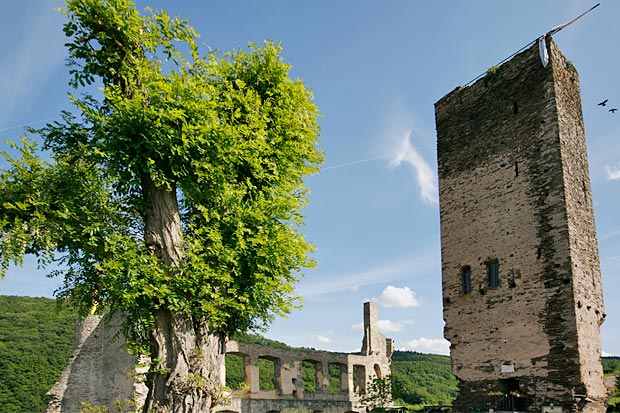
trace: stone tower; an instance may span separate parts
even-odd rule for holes
[[[361,354],[365,356],[374,355],[386,355],[386,357],[390,358],[393,352],[392,345],[393,347],[392,339],[387,338],[378,330],[378,314],[377,303],[372,301],[364,302],[364,337],[362,343],[362,349]]]
[[[578,77],[576,70],[550,39],[548,43],[549,65],[543,67],[537,43],[501,66],[489,69],[485,77],[468,87],[455,89],[436,103],[442,256],[442,282],[446,339],[450,341],[453,370],[459,380],[459,396],[454,405],[458,411],[470,411],[474,408],[538,411],[553,404],[555,410],[603,412],[606,394],[601,363],[600,326],[605,317]]]

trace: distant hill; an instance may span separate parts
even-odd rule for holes
[[[395,402],[402,401],[397,404],[418,405],[432,405],[451,404],[458,394],[457,380],[451,371],[451,362],[448,356],[396,351],[392,357],[392,394]]]
[[[19,413],[42,412],[47,404],[46,393],[58,379],[72,353],[75,314],[65,309],[58,308],[54,300],[43,298],[0,296],[0,413]]]
[[[59,308],[54,300],[46,298],[0,296],[0,413],[26,413],[43,411],[47,404],[46,393],[59,377],[72,353],[75,314],[67,309]],[[427,405],[450,404],[457,395],[457,381],[451,372],[449,356],[397,351],[392,356],[392,386],[393,396],[396,404],[415,406]],[[243,379],[242,363],[232,357],[227,359],[227,385],[237,388]],[[288,348],[286,344],[266,339],[260,336],[244,334],[233,337],[239,341]],[[604,357],[602,363],[607,376],[620,376],[620,357]],[[267,375],[261,378],[261,388],[268,390],[273,382]],[[610,402],[620,405],[620,393],[616,392]],[[273,370],[273,366],[266,365],[260,368],[265,371]]]

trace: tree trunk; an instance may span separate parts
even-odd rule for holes
[[[224,385],[221,380],[224,363],[224,338],[211,334],[205,319],[193,320],[191,315],[173,312],[162,306],[155,313],[155,329],[151,338],[151,352],[152,362],[148,377],[149,392],[144,408],[144,412],[188,413],[209,412],[221,399]],[[142,181],[145,199],[148,209],[145,219],[145,244],[165,265],[174,268],[179,267],[183,258],[181,225],[175,187],[156,186],[149,175],[144,175]]]
[[[205,320],[194,324],[188,316],[177,314],[165,309],[159,309],[156,314],[156,328],[153,339],[153,353],[157,358],[151,368],[149,384],[149,396],[145,405],[145,412],[197,413],[208,412],[221,401],[224,385],[221,381],[223,365],[223,340],[209,332]]]
[[[144,174],[142,178],[142,186],[147,207],[145,218],[145,241],[147,248],[159,258],[165,265],[176,268],[180,266],[183,257],[183,253],[181,223],[176,193],[176,187],[173,185],[169,188],[165,186],[156,186],[152,179],[148,174]]]

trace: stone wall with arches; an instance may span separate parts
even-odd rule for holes
[[[377,304],[369,301],[364,306],[364,336],[361,353],[338,353],[305,349],[283,348],[231,341],[226,344],[226,353],[242,358],[245,384],[241,390],[235,390],[228,405],[221,406],[216,410],[223,413],[297,413],[314,412],[331,413],[366,412],[359,395],[365,392],[367,384],[375,377],[381,378],[389,375],[392,350],[392,340],[384,337],[377,328]],[[259,360],[269,360],[273,368],[273,388],[261,390],[260,381],[261,368]],[[313,378],[304,377],[303,370],[304,363],[315,367],[305,370],[313,372]],[[313,391],[304,390],[304,381],[313,380]],[[335,381],[340,385],[334,386]]]

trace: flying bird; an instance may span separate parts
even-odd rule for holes
[[[606,106],[606,105],[608,101],[608,99],[606,99],[603,101],[598,103],[599,106]]]
[[[618,110],[617,108],[608,109],[610,110],[608,111],[612,113],[612,114],[616,112]]]

